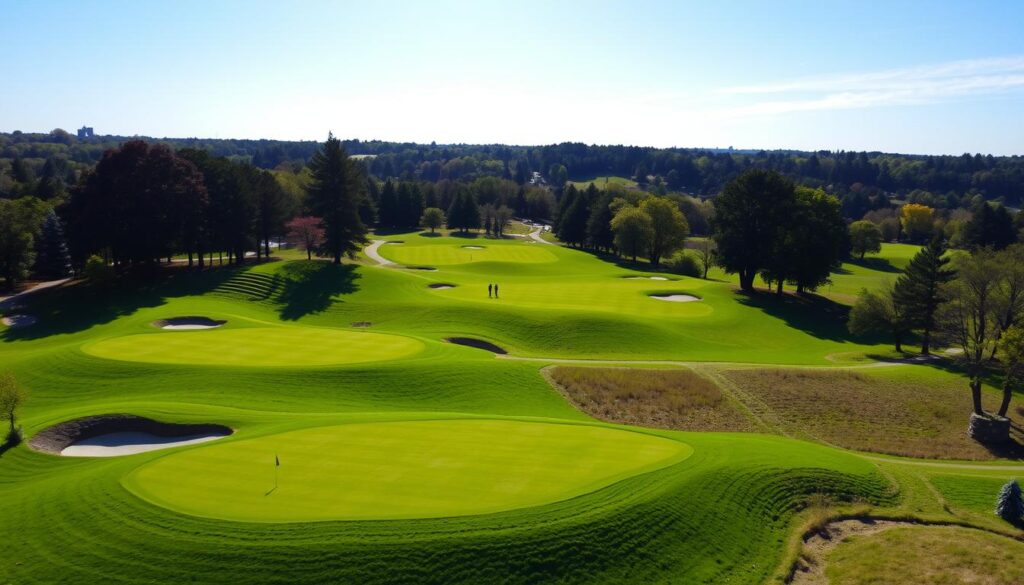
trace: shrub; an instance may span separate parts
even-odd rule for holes
[[[100,284],[108,282],[113,277],[113,270],[106,262],[103,258],[97,255],[92,255],[86,260],[83,271],[84,276],[89,280]]]
[[[997,498],[995,513],[1006,521],[1016,524],[1024,521],[1024,501],[1019,483],[1015,480],[1009,480],[1002,488]]]
[[[688,254],[683,250],[672,257],[665,263],[668,270],[675,273],[698,278],[702,277],[702,268],[699,261],[693,256]]]

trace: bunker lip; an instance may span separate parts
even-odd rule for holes
[[[700,301],[702,298],[686,293],[655,293],[649,295],[651,298],[664,301],[673,302],[693,302]]]
[[[432,283],[428,285],[428,288],[435,289],[451,289],[457,286],[455,284],[447,283]]]
[[[202,316],[183,316],[157,320],[153,322],[152,325],[159,328],[167,330],[186,330],[211,329],[219,327],[225,324],[227,320],[217,320]]]
[[[33,325],[37,322],[37,318],[35,316],[23,314],[16,314],[12,315],[9,315],[2,318],[2,323],[9,327],[16,328],[25,327]]]
[[[51,426],[32,437],[28,444],[31,449],[48,454],[74,456],[114,456],[167,448],[217,439],[231,435],[233,431],[230,427],[212,423],[187,424],[163,422],[131,414],[105,414],[74,419]],[[67,448],[79,445],[85,448],[66,453]]]
[[[444,341],[454,344],[484,350],[496,354],[505,355],[509,352],[499,346],[484,340],[467,337],[447,337]]]

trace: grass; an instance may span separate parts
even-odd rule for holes
[[[1024,582],[1024,565],[1020,560],[1024,555],[1024,544],[1008,538],[957,527],[897,527],[869,536],[854,536],[831,552],[827,574],[830,583],[837,585],[898,584],[910,581],[923,585],[951,585],[963,583],[973,583],[981,585],[1012,585]]]
[[[219,445],[215,448],[191,450],[159,459],[127,475],[124,485],[147,500],[188,514],[240,521],[298,521],[445,517],[487,513],[540,505],[588,493],[629,476],[676,463],[693,452],[682,442],[595,426],[535,423],[506,420],[434,420],[354,424],[305,429]],[[275,455],[281,457],[279,488],[273,482]],[[197,478],[183,485],[175,478]]]
[[[630,189],[638,187],[638,183],[632,179],[616,176],[595,176],[595,177],[583,180],[573,181],[568,181],[578,189],[587,189],[592,182],[598,188],[604,188],[606,184],[616,184]]]
[[[549,375],[570,402],[583,411],[597,419],[617,423],[659,428],[696,431],[752,431],[754,426],[741,409],[727,398],[713,382],[687,369],[618,369],[560,366],[551,369]]]
[[[677,409],[665,418],[707,425],[742,405],[765,422],[771,412],[719,373],[753,364],[834,366],[834,355],[852,363],[887,350],[882,340],[851,338],[844,329],[845,305],[827,297],[807,300],[738,294],[731,280],[681,278],[670,282],[622,278],[650,274],[645,265],[616,264],[579,251],[510,238],[505,240],[405,234],[382,236],[405,243],[381,249],[439,269],[431,272],[374,267],[368,259],[339,266],[301,259],[301,252],[281,250],[282,261],[196,271],[178,268],[104,288],[81,283],[29,297],[25,311],[40,318],[34,327],[0,330],[0,360],[30,391],[19,421],[29,436],[56,422],[102,413],[130,413],[173,422],[221,422],[237,432],[223,441],[116,458],[61,458],[16,447],[0,454],[0,525],[18,527],[0,559],[3,582],[206,583],[245,582],[472,583],[760,583],[777,575],[813,498],[899,515],[919,515],[1005,530],[982,505],[994,485],[1019,472],[1017,466],[962,467],[863,455],[821,444],[823,437],[627,428],[598,421],[559,394],[540,373],[557,358],[688,362],[693,370],[590,371],[578,374],[580,392],[602,404],[625,395],[628,414],[656,418],[661,404]],[[922,365],[865,372],[890,382],[863,386],[863,400],[897,382],[926,388],[955,381],[956,375]],[[204,315],[229,321],[221,330],[188,332],[157,331],[150,323],[174,315]],[[456,336],[486,339],[510,350],[512,360],[442,341]],[[668,290],[696,294],[701,302],[676,304],[649,299],[649,294]],[[280,488],[269,495],[273,452],[282,456]],[[486,298],[487,282],[501,284],[501,299]],[[651,456],[652,445],[666,447],[666,459]],[[485,245],[469,259],[463,245]],[[430,289],[435,281],[456,284],[454,289]],[[719,393],[695,372],[721,383]]]
[[[994,459],[1003,454],[986,448],[966,436],[967,415],[971,410],[970,394],[962,377],[932,368],[915,369],[894,367],[869,372],[778,369],[743,369],[724,372],[724,376],[770,410],[785,433],[810,438],[846,448],[911,457],[959,459]],[[987,408],[997,407],[998,397],[991,387],[985,396]],[[1024,437],[1015,432],[1017,442]]]

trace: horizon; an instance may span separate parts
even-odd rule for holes
[[[10,57],[5,65],[9,90],[0,95],[0,131],[94,126],[103,135],[323,141],[327,130],[366,141],[533,146],[567,142],[694,149],[860,151],[926,155],[976,153],[1010,156],[1024,154],[1024,45],[1015,28],[1024,18],[1024,5],[999,0],[975,5],[908,3],[895,6],[846,2],[825,6],[801,2],[778,6],[746,5],[743,19],[730,7],[650,1],[626,7],[613,3],[526,4],[508,12],[501,4],[445,2],[427,7],[408,2],[347,6],[308,2],[297,7],[229,2],[209,6],[190,1],[169,7],[137,6],[128,3],[8,5],[0,30]],[[39,38],[61,39],[40,46]],[[884,8],[885,23],[875,17]]]

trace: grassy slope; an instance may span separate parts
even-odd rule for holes
[[[0,331],[2,359],[31,390],[23,421],[30,433],[61,420],[88,414],[128,412],[176,421],[218,421],[239,431],[226,445],[294,430],[355,422],[452,419],[477,416],[588,420],[545,383],[536,364],[497,360],[485,352],[438,342],[450,333],[486,337],[524,354],[687,359],[729,359],[784,363],[819,362],[835,351],[873,351],[822,325],[829,314],[802,316],[786,304],[736,299],[729,284],[687,279],[670,283],[623,280],[628,271],[577,252],[548,246],[558,262],[515,264],[491,261],[452,265],[433,272],[295,262],[181,275],[150,285],[111,290],[76,287],[35,298],[28,309],[42,319],[33,329]],[[819,492],[927,514],[943,514],[925,483],[932,477],[961,473],[947,468],[917,468],[894,461],[877,464],[832,448],[772,436],[651,431],[694,447],[693,455],[683,461],[566,501],[487,515],[411,521],[333,522],[276,524],[226,522],[179,514],[134,497],[121,483],[125,475],[168,452],[109,459],[64,459],[17,448],[0,456],[0,520],[20,530],[0,560],[0,574],[12,582],[227,582],[243,574],[250,583],[347,581],[352,582],[758,582],[773,574],[785,551],[785,537],[808,495]],[[348,326],[355,322],[373,322],[371,330],[403,334],[424,344],[423,352],[395,361],[306,368],[147,363],[102,359],[82,352],[82,344],[148,331],[150,321],[174,315],[210,315],[230,319],[230,327]],[[677,288],[703,296],[705,307],[646,300],[646,292]],[[462,246],[464,239],[404,237],[432,246]],[[482,292],[489,280],[502,283],[502,300],[490,302]],[[425,288],[433,280],[461,285],[445,292]],[[1007,475],[998,471],[971,473],[986,482]],[[899,502],[887,486],[887,478],[903,488]],[[543,246],[539,244],[485,241],[484,245]],[[200,454],[202,446],[179,452]]]

